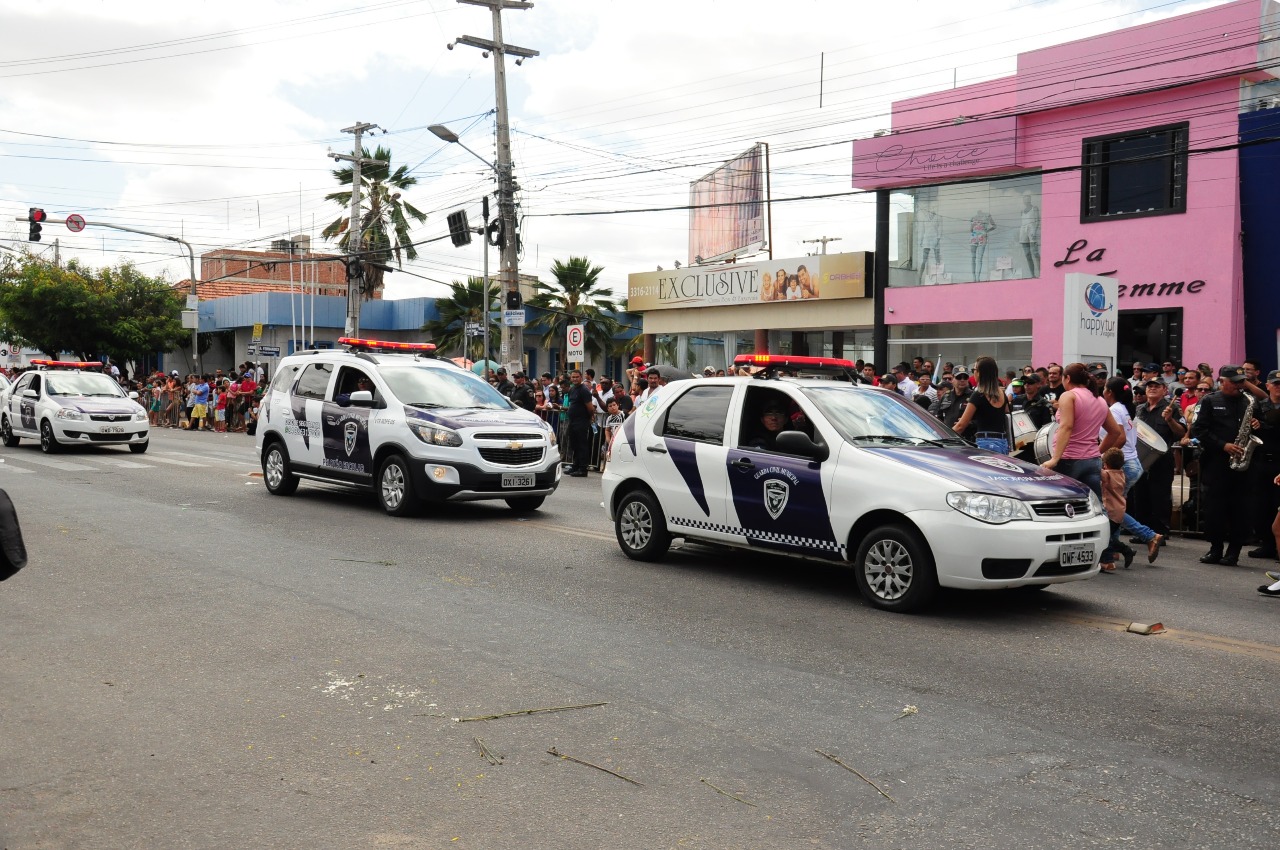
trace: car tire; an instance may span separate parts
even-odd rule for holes
[[[524,497],[519,497],[509,498],[505,500],[510,509],[518,513],[529,513],[538,510],[545,500],[546,496],[528,496]]]
[[[149,440],[148,442],[138,443],[130,443],[129,446],[130,453],[139,454],[145,453],[149,447]]]
[[[299,482],[298,477],[292,473],[288,453],[283,444],[277,440],[268,444],[262,456],[262,465],[264,482],[269,493],[279,496],[287,496],[293,494],[297,489]]]
[[[903,613],[919,610],[932,601],[938,589],[937,573],[933,557],[916,531],[899,525],[888,525],[874,529],[861,540],[854,563],[855,579],[860,592],[873,605],[884,610]]]
[[[44,420],[41,425],[40,432],[40,446],[43,453],[50,454],[57,453],[61,448],[53,431],[51,423],[48,420]]]
[[[619,500],[615,514],[615,533],[620,548],[629,558],[639,561],[656,561],[662,558],[669,549],[671,538],[656,498],[647,490],[637,489],[629,492]]]
[[[16,437],[13,433],[10,421],[7,415],[0,418],[0,440],[6,448],[11,448],[19,446],[20,438]]]
[[[376,485],[377,494],[379,502],[388,515],[400,517],[413,515],[421,509],[422,504],[414,489],[409,466],[403,457],[397,454],[392,454],[385,459],[379,469]]]

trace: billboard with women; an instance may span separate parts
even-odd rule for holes
[[[713,261],[727,257],[749,246],[765,241],[765,225],[764,158],[762,144],[757,144],[741,155],[729,161],[691,185],[690,194],[689,263]]]

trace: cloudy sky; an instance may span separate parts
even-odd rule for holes
[[[445,48],[458,35],[492,36],[489,10],[448,0],[182,0],[81,0],[77,3],[0,0],[4,34],[0,69],[0,247],[26,249],[26,208],[185,237],[200,251],[229,247],[266,248],[273,238],[318,231],[343,212],[322,198],[335,187],[326,150],[350,151],[351,137],[340,129],[363,120],[387,130],[367,142],[386,146],[420,181],[406,196],[430,218],[412,234],[415,240],[445,235],[447,212],[464,207],[478,221],[480,197],[494,188],[490,169],[457,146],[441,143],[426,126],[446,123],[479,155],[494,160],[493,63],[471,47]],[[790,200],[851,190],[851,141],[886,126],[892,100],[1012,73],[1016,53],[1219,4],[1160,0],[989,0],[979,5],[931,0],[647,0],[538,0],[532,10],[504,12],[504,39],[542,54],[508,71],[513,145],[523,221],[522,271],[547,277],[553,260],[584,255],[603,267],[605,283],[624,294],[627,274],[687,260],[688,211],[631,212],[687,205],[690,183],[759,141],[770,144],[775,257],[798,257],[818,249],[804,240],[834,236],[829,252],[873,248],[873,207],[870,197]],[[187,263],[171,243],[91,226],[78,235],[49,224],[40,251],[59,239],[62,253],[98,266],[129,258],[149,273],[187,278]],[[388,280],[387,298],[433,295],[481,268],[480,243],[457,249],[445,238]]]

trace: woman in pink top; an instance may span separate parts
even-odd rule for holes
[[[1091,391],[1089,372],[1085,365],[1077,362],[1068,365],[1063,372],[1063,385],[1065,390],[1058,399],[1058,425],[1052,457],[1042,465],[1078,480],[1088,486],[1101,500],[1101,453],[1124,442],[1124,434],[1104,400]],[[1106,434],[1100,446],[1096,435],[1104,428]]]

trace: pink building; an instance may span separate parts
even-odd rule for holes
[[[1075,272],[1118,278],[1118,365],[1137,361],[1236,363],[1245,358],[1245,249],[1242,245],[1241,114],[1275,106],[1280,87],[1269,68],[1280,63],[1280,5],[1272,0],[1241,0],[1159,22],[1019,55],[1014,76],[893,103],[892,132],[854,143],[853,185],[890,192],[890,270],[885,298],[890,363],[920,355],[967,363],[991,353],[1004,368],[1062,360],[1064,332],[1064,275]]]

